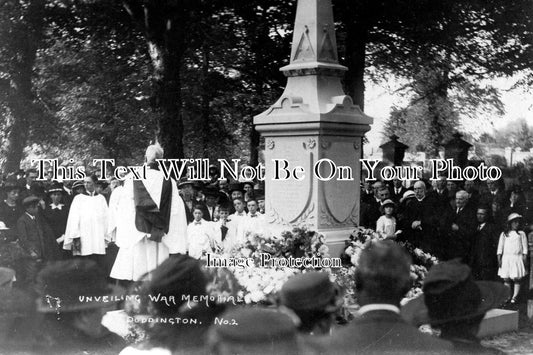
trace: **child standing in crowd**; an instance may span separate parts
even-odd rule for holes
[[[193,209],[193,214],[194,220],[187,226],[187,244],[190,256],[198,259],[205,253],[213,252],[217,247],[217,238],[220,234],[220,232],[217,233],[215,223],[204,220],[203,217],[202,206],[196,205]]]
[[[224,250],[226,251],[230,249],[228,243],[229,239],[227,237],[229,233],[229,229],[231,225],[229,217],[229,210],[230,210],[228,205],[219,205],[218,208],[218,214],[219,218],[216,224],[218,230],[220,230],[220,242]]]
[[[395,204],[391,199],[386,199],[380,209],[383,214],[376,222],[376,230],[383,238],[390,239],[396,239],[396,220],[393,214],[395,210]]]
[[[504,281],[505,285],[511,288],[511,282],[514,283],[513,295],[510,302],[515,304],[520,291],[520,283],[522,279],[527,273],[525,268],[528,252],[528,245],[526,236],[523,231],[518,230],[522,216],[516,213],[511,213],[508,217],[506,230],[500,235],[497,252],[499,267],[498,274]]]

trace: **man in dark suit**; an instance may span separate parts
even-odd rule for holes
[[[370,181],[369,181],[365,179],[364,178],[363,187],[361,191],[360,199],[362,203],[368,203],[375,199],[374,196],[374,192]]]
[[[407,324],[400,315],[400,302],[410,287],[410,258],[403,249],[397,243],[390,241],[380,241],[367,246],[361,254],[355,276],[358,297],[358,301],[361,306],[359,312],[361,316],[345,327],[341,328],[331,336],[317,340],[321,352],[325,353],[346,354],[436,354],[450,353],[451,344],[434,337],[419,332],[417,328]]]
[[[472,269],[472,275],[476,280],[497,281],[498,262],[496,254],[499,239],[500,229],[494,224],[489,222],[489,218],[490,208],[487,206],[479,206],[476,215],[478,224],[476,232],[474,233],[473,242],[470,254],[469,264]]]
[[[408,190],[402,185],[402,181],[398,179],[393,179],[392,184],[393,182],[393,185],[391,191],[391,198],[396,204],[400,204],[400,200],[403,196],[403,194]]]
[[[440,256],[446,260],[457,258],[459,258],[464,262],[468,262],[468,256],[472,246],[473,236],[476,229],[476,211],[468,207],[468,193],[463,190],[456,192],[455,204],[457,208],[449,214],[449,220],[447,224],[449,229],[446,237],[444,241],[444,255]]]
[[[19,196],[21,200],[33,195],[38,197],[42,199],[44,196],[44,189],[43,185],[40,181],[36,181],[37,177],[38,177],[38,173],[36,169],[30,168],[26,173],[26,183],[21,186],[20,196]]]
[[[31,196],[24,199],[23,204],[26,212],[17,220],[17,230],[22,247],[36,260],[48,261],[60,259],[60,252],[57,243],[53,237],[53,233],[50,228],[38,213],[39,197]]]
[[[438,203],[441,207],[447,207],[449,204],[450,200],[449,196],[449,192],[446,186],[447,186],[447,179],[445,175],[440,175],[436,181],[436,185],[435,188],[430,194]]]
[[[187,221],[187,223],[191,223],[194,219],[193,214],[194,207],[198,205],[200,206],[204,216],[208,216],[209,212],[206,206],[203,201],[197,201],[196,197],[199,187],[194,181],[185,178],[180,181],[177,186],[179,190],[180,195],[184,203]]]
[[[31,196],[24,199],[23,204],[26,212],[17,220],[17,231],[21,247],[30,255],[31,259],[27,260],[25,267],[25,274],[27,279],[23,282],[33,282],[39,269],[44,262],[61,259],[61,252],[50,228],[38,213],[40,198]]]
[[[433,253],[439,246],[439,239],[442,228],[442,219],[438,209],[438,204],[434,198],[426,195],[426,184],[422,181],[417,181],[414,185],[415,200],[406,207],[402,224],[397,228],[402,230],[404,234],[404,238],[415,246],[420,248],[425,251]]]
[[[469,196],[468,205],[472,206],[475,209],[478,205],[480,201],[480,195],[476,188],[476,182],[472,180],[465,180],[464,185],[464,189],[468,194]]]
[[[382,214],[380,208],[384,201],[390,198],[390,192],[388,188],[381,182],[377,182],[374,184],[375,194],[375,198],[366,204],[362,205],[361,220],[361,225],[372,229],[376,229],[376,223],[379,218]]]
[[[202,206],[205,206],[205,210],[203,215],[203,219],[207,221],[216,221],[217,219],[216,210],[216,206],[219,201],[219,197],[222,193],[215,187],[209,186],[203,189],[203,193],[205,197],[205,204]]]

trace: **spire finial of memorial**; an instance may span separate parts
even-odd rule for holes
[[[291,51],[290,64],[280,69],[287,76],[299,76],[306,75],[327,74],[337,76],[342,76],[342,73],[348,69],[346,67],[339,65],[338,59],[335,29],[331,0],[298,0]]]

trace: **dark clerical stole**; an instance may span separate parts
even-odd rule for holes
[[[164,234],[168,233],[171,209],[172,193],[172,184],[171,180],[164,179],[163,183],[159,208],[146,189],[142,181],[136,180],[133,181],[134,193],[134,200],[136,211],[135,224],[138,231],[150,234],[149,240],[160,242]]]

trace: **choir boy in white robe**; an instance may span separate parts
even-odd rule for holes
[[[117,213],[113,215],[117,219],[111,223],[116,226],[116,243],[119,249],[110,277],[120,280],[138,281],[143,275],[153,270],[172,254],[186,253],[187,245],[186,231],[187,227],[185,208],[183,201],[178,192],[176,184],[173,179],[166,180],[163,173],[158,168],[157,159],[163,159],[163,149],[158,145],[152,145],[147,148],[145,159],[147,166],[145,179],[138,180],[131,172],[125,179],[118,203]]]
[[[227,220],[227,224],[228,230],[226,238],[227,240],[224,245],[225,245],[225,250],[229,250],[235,246],[241,244],[245,241],[238,238],[238,232],[240,224],[247,214],[245,210],[244,198],[238,197],[233,200],[233,204],[235,211],[233,214],[230,214]]]
[[[85,193],[76,195],[71,205],[68,217],[63,248],[67,250],[72,250],[73,256],[87,256],[96,261],[99,265],[103,266],[103,257],[106,253],[106,247],[110,240],[107,233],[109,213],[108,206],[104,196],[97,194],[95,190],[96,176],[89,176],[84,179]]]
[[[198,205],[194,207],[193,212],[194,220],[187,226],[187,244],[189,256],[199,259],[205,254],[213,252],[220,248],[220,231],[216,222],[207,221],[203,219],[203,212],[201,206]]]
[[[241,241],[245,241],[250,233],[265,234],[265,216],[258,211],[258,202],[253,198],[247,202],[247,206],[249,211],[247,215],[240,221],[237,233],[237,238]]]

